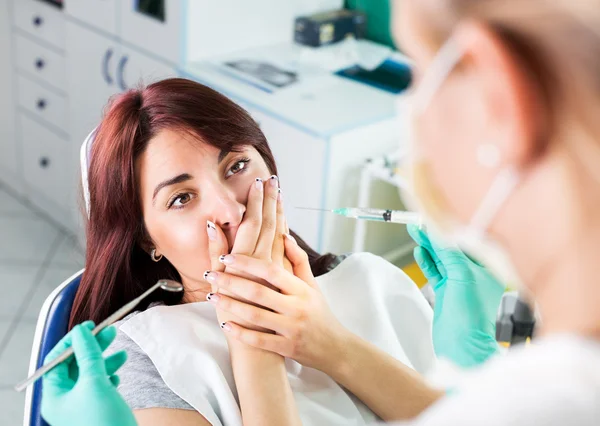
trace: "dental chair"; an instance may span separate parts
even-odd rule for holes
[[[74,299],[79,286],[83,269],[67,279],[54,290],[47,298],[43,305],[37,322],[32,349],[28,375],[33,374],[35,370],[42,366],[45,357],[56,344],[66,335],[71,311]],[[42,379],[27,388],[26,393],[23,426],[48,426],[41,416]]]

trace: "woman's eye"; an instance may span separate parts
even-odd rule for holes
[[[184,206],[189,203],[192,199],[192,194],[188,193],[184,193],[177,195],[173,198],[171,200],[168,205],[169,208],[173,207],[176,208],[180,208]]]
[[[226,174],[226,177],[229,177],[235,174],[242,172],[247,166],[250,160],[248,159],[243,159],[238,161],[230,168]]]

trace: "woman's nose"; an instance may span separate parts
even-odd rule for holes
[[[211,207],[212,211],[208,214],[214,219],[213,221],[220,226],[222,230],[235,229],[241,223],[245,210],[244,204],[240,203],[233,194],[223,193],[221,194],[217,194]]]

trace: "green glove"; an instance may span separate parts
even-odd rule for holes
[[[433,341],[436,355],[441,358],[446,358],[464,368],[472,367],[481,364],[500,350],[495,338],[497,312],[504,292],[504,286],[499,282],[482,266],[476,263],[455,247],[449,247],[431,240],[425,231],[415,226],[408,226],[408,232],[418,245],[414,251],[415,260],[431,285],[436,297],[433,322]]]
[[[107,327],[95,336],[91,332],[95,324],[89,321],[77,326],[58,343],[46,357],[46,364],[72,345],[76,354],[43,376],[42,417],[52,426],[82,425],[91,426],[133,426],[137,424],[131,410],[116,389],[119,382],[116,372],[125,362],[127,357],[124,351],[118,352],[104,359],[102,353],[116,337],[115,327]]]

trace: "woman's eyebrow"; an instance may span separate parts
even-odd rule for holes
[[[172,178],[166,180],[160,183],[155,187],[152,200],[154,206],[155,199],[159,191],[165,187],[176,184],[181,183],[193,179],[191,175],[187,173],[183,173]]]
[[[222,149],[219,154],[218,159],[218,164],[220,164],[223,160],[231,151],[226,149]]]

